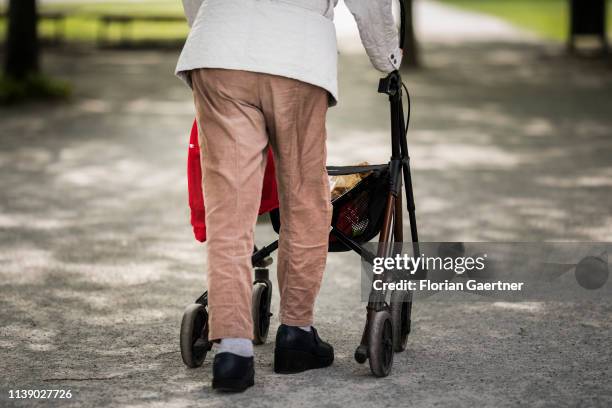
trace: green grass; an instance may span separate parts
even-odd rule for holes
[[[103,14],[111,14],[135,16],[160,15],[183,17],[181,2],[172,0],[146,0],[135,2],[74,3],[62,3],[43,5],[38,9],[42,12],[64,12],[69,16],[65,21],[64,37],[69,41],[92,42],[96,40],[100,24],[97,18]],[[184,39],[189,31],[185,21],[178,22],[136,22],[130,25],[129,39],[138,40],[177,40]],[[52,38],[55,31],[55,23],[44,19],[39,26],[39,31],[41,38]],[[109,27],[108,36],[109,40],[117,40],[120,35],[120,25],[114,24]],[[4,39],[6,31],[6,19],[0,19],[0,38]]]
[[[524,28],[549,39],[560,41],[566,41],[569,29],[569,0],[439,0],[445,3],[466,9],[493,15],[503,19],[519,27]],[[612,0],[608,0],[608,33],[612,32]]]
[[[72,3],[58,3],[43,5],[40,9],[43,11],[61,11],[69,13],[82,14],[109,14],[146,15],[170,15],[183,16],[182,6],[180,1],[168,0],[143,0],[139,1],[122,2],[120,1]]]

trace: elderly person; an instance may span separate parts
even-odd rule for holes
[[[337,102],[337,48],[333,14],[338,0],[182,0],[191,29],[175,72],[192,88],[200,137],[203,183],[207,206],[209,339],[221,342],[213,363],[213,389],[241,391],[254,384],[251,305],[253,233],[258,211],[268,145],[273,151],[279,188],[281,225],[277,272],[280,295],[280,325],[276,336],[274,370],[278,373],[293,373],[331,365],[334,358],[333,347],[322,340],[312,325],[314,305],[326,263],[331,212],[330,193],[326,168],[326,111]],[[392,0],[344,0],[358,24],[362,42],[375,68],[386,73],[398,69],[402,57],[392,11]]]

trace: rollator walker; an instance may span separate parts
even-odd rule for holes
[[[415,254],[419,254],[415,208],[407,140],[407,133],[410,116],[410,97],[398,71],[394,71],[379,81],[378,93],[387,95],[390,103],[391,133],[391,156],[388,164],[356,166],[327,166],[329,177],[358,174],[363,177],[357,184],[332,200],[333,210],[329,243],[329,252],[353,251],[360,255],[365,262],[372,263],[374,258],[392,255],[396,243],[403,243],[403,193],[405,197],[412,243]],[[353,354],[355,359],[360,365],[368,361],[372,373],[378,377],[386,377],[391,371],[394,353],[405,351],[411,324],[412,294],[407,291],[394,291],[390,294],[371,290],[366,309],[366,320],[360,343]],[[272,263],[271,255],[278,247],[278,239],[272,243],[261,248],[255,248],[252,257],[255,278],[252,295],[252,313],[254,326],[253,341],[255,345],[265,343],[270,328],[271,311],[272,283],[269,278],[269,267]],[[182,359],[187,366],[193,368],[201,366],[212,346],[208,338],[208,295],[205,291],[194,303],[186,308],[182,319],[180,341]],[[273,228],[278,233],[280,229],[279,209],[269,212]],[[376,255],[363,245],[379,235]],[[407,97],[408,110],[404,115],[403,98],[404,89]],[[402,42],[404,37],[404,23],[400,29]],[[404,12],[402,4],[401,11],[403,24]]]

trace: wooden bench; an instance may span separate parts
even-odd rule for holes
[[[97,38],[97,42],[99,46],[108,44],[108,30],[111,25],[115,24],[120,26],[120,35],[119,40],[120,44],[128,44],[131,42],[128,40],[132,33],[132,27],[134,22],[170,23],[185,23],[185,18],[181,16],[163,15],[127,15],[105,14],[99,16],[99,26]]]
[[[53,43],[58,44],[62,43],[65,39],[65,21],[69,14],[62,12],[53,12],[43,11],[38,13],[38,18],[39,22],[45,20],[53,22],[54,26],[52,41]],[[8,19],[8,13],[5,9],[0,12],[0,18]]]
[[[54,25],[54,31],[52,40],[55,44],[59,44],[64,42],[65,38],[65,31],[67,14],[62,12],[42,12],[38,14],[39,20],[45,20],[52,21]]]

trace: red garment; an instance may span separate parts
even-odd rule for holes
[[[196,239],[201,242],[206,241],[205,211],[204,200],[202,188],[202,178],[197,124],[195,120],[191,130],[188,157],[188,180],[189,204],[191,211],[191,223],[193,227],[193,231]],[[263,187],[259,215],[273,210],[279,207],[277,187],[272,151],[269,149],[263,183]]]

